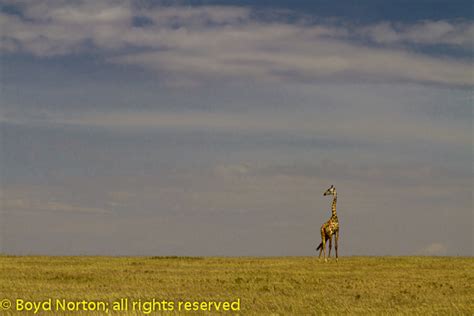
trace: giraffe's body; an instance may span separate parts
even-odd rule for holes
[[[339,223],[336,210],[337,197],[337,193],[335,187],[331,186],[323,195],[333,195],[332,210],[332,214],[330,219],[325,223],[321,227],[321,242],[319,246],[318,246],[316,250],[320,250],[319,255],[319,259],[324,251],[324,258],[327,262],[326,253],[326,241],[330,240],[329,241],[329,250],[328,259],[330,256],[332,245],[332,238],[334,235],[335,242],[336,262],[338,258],[338,249],[339,227]]]

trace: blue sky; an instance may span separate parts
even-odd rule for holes
[[[190,1],[6,1],[1,2],[0,24],[1,28],[1,175],[0,251],[17,254],[188,255],[255,255],[259,256],[312,255],[319,241],[319,227],[329,218],[331,200],[321,194],[333,183],[339,192],[338,211],[341,224],[341,255],[472,255],[472,91],[473,83],[472,50],[474,31],[470,1],[405,1],[383,2],[277,1]]]

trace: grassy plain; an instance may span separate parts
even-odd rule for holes
[[[114,302],[121,298],[146,301],[152,299],[172,301],[233,301],[240,299],[241,315],[378,314],[405,314],[474,315],[474,258],[434,257],[354,257],[340,258],[339,262],[331,261],[326,264],[313,257],[250,258],[138,257],[92,257],[0,256],[0,301],[7,297],[14,304],[7,314],[15,309],[15,299],[42,301],[49,299],[85,300]],[[109,314],[116,315],[132,314],[144,315],[143,311],[115,312],[109,309]],[[105,312],[88,312],[82,311],[74,315],[97,315]],[[203,312],[187,312],[187,314],[203,314]],[[160,314],[172,314],[161,310]]]

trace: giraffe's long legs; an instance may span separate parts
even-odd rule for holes
[[[335,233],[335,247],[336,257],[336,261],[338,261],[338,241],[339,235],[339,231],[338,229]]]
[[[320,255],[321,255],[321,251],[322,251],[324,255],[324,259],[325,261],[327,260],[326,257],[326,240],[325,236],[326,238],[325,232],[323,226],[321,229],[321,233],[322,247],[320,251]]]
[[[329,259],[331,255],[332,243],[332,234],[329,238],[329,246],[328,259]]]

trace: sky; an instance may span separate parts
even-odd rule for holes
[[[473,256],[473,48],[474,34],[472,1],[280,1],[134,1],[4,0],[0,2],[0,253],[20,255],[271,256],[314,256],[320,240],[320,227],[331,215],[331,198],[322,194],[332,184],[338,191],[337,211],[340,223],[339,256],[380,255],[426,255]]]

